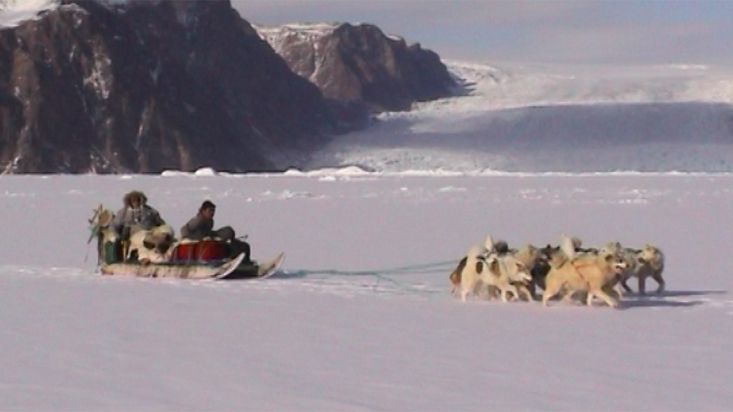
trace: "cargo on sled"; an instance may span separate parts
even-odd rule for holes
[[[149,236],[136,236],[142,241],[138,242],[131,238],[124,240],[110,227],[114,214],[100,205],[89,220],[91,233],[89,241],[97,237],[98,262],[101,274],[108,275],[165,278],[204,279],[227,279],[266,278],[275,273],[284,260],[284,253],[280,253],[267,261],[245,261],[243,253],[237,254],[228,242],[216,239],[208,239],[197,241],[185,240],[173,243],[160,242],[156,241],[156,235],[152,230]]]

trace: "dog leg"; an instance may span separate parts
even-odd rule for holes
[[[484,283],[481,283],[481,287],[477,289],[475,293],[478,298],[482,300],[491,300],[492,297],[491,286]]]
[[[645,286],[646,276],[643,275],[638,277],[638,281],[639,293],[642,295],[646,294],[645,293]]]
[[[496,286],[488,284],[485,289],[486,294],[485,298],[488,300],[492,300],[500,297],[501,293],[501,292]]]
[[[556,285],[552,284],[547,284],[546,287],[542,296],[542,302],[543,306],[548,306],[548,301],[557,294],[559,288]]]
[[[534,301],[534,297],[533,295],[528,288],[523,285],[522,285],[518,287],[518,290],[527,297],[527,301],[532,302]]]
[[[621,285],[626,292],[631,293],[632,291],[632,289],[628,286],[627,282],[629,278],[627,277],[626,277],[621,280]]]
[[[606,292],[601,289],[598,289],[593,291],[589,291],[589,297],[593,295],[597,296],[606,302],[609,306],[614,308],[618,307],[619,303],[619,302],[610,297]]]
[[[665,283],[660,273],[655,272],[651,275],[654,280],[658,283],[658,287],[656,291],[657,294],[661,294],[664,291],[665,287]]]
[[[587,293],[586,304],[588,306],[593,306],[593,299],[595,295],[594,294],[591,290]]]
[[[467,288],[461,288],[461,293],[460,297],[462,302],[466,302],[469,291]]]
[[[614,285],[607,284],[602,287],[602,290],[615,300],[620,300],[623,296],[623,292],[619,282],[618,282]]]
[[[510,284],[507,290],[512,293],[511,301],[518,300],[519,300],[519,292],[516,286]]]
[[[612,291],[616,294],[618,299],[619,299],[623,298],[623,294],[624,292],[622,287],[620,283],[616,283],[612,289]]]
[[[573,297],[577,291],[570,290],[564,289],[561,293],[560,299],[562,303],[567,304],[572,304],[573,302],[572,297],[573,299]]]

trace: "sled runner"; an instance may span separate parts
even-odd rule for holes
[[[238,268],[222,278],[229,279],[265,279],[275,274],[284,260],[285,255],[281,252],[276,256],[269,260],[259,263],[255,262],[249,263],[241,263]]]
[[[217,265],[202,263],[151,263],[147,264],[137,263],[114,263],[102,265],[100,269],[103,275],[116,275],[142,277],[157,278],[204,279],[265,279],[276,273],[284,259],[284,252],[271,259],[261,263],[254,262],[244,263],[244,254],[241,254],[234,259],[229,260]]]
[[[112,263],[102,265],[100,269],[103,275],[117,275],[156,278],[206,279],[223,279],[237,269],[244,259],[244,254],[240,254],[239,256],[216,266],[203,264],[183,264],[161,263],[151,263],[147,264],[139,263]]]

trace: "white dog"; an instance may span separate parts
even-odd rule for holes
[[[486,248],[482,246],[474,246],[468,253],[465,265],[461,274],[460,295],[463,302],[469,294],[480,295],[482,291],[486,291],[492,297],[491,290],[498,290],[503,302],[508,302],[510,292],[513,298],[518,298],[521,291],[529,300],[533,300],[531,295],[525,287],[520,287],[516,285],[527,285],[532,279],[526,267],[514,257],[510,255],[505,255],[487,254]]]
[[[503,255],[492,255],[487,260],[491,266],[496,261],[498,268],[498,276],[494,269],[489,272],[492,276],[486,278],[482,278],[482,281],[491,287],[496,287],[501,293],[501,297],[504,302],[508,301],[506,293],[511,292],[514,298],[519,299],[523,294],[528,301],[533,301],[534,298],[528,287],[532,280],[529,268],[520,260],[512,254],[507,254]]]
[[[459,262],[459,263],[452,273],[448,276],[451,284],[451,293],[455,295],[458,291],[461,284],[462,274],[467,264],[468,257],[464,256]],[[500,249],[502,254],[507,252],[507,246],[506,242],[502,241],[495,242],[490,234],[488,234],[484,241],[482,256],[487,257],[489,254],[497,252],[497,249]]]
[[[483,246],[476,245],[470,248],[465,257],[465,264],[459,266],[454,273],[458,273],[458,290],[461,300],[465,302],[469,294],[477,294],[480,285],[482,281],[481,277],[489,271],[489,266],[486,260],[486,256],[489,251]]]

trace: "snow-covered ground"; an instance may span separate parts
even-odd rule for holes
[[[733,265],[727,257],[733,234],[729,216],[733,206],[733,175],[548,175],[442,176],[372,175],[346,170],[326,173],[250,176],[109,176],[0,176],[0,326],[0,410],[395,410],[445,411],[450,410],[729,410],[733,404],[733,359],[727,351],[733,335]],[[628,297],[620,310],[597,307],[473,301],[463,304],[448,294],[448,274],[470,245],[481,241],[488,232],[515,245],[556,243],[561,232],[582,237],[589,246],[614,239],[633,247],[652,241],[665,251],[668,291],[663,296]],[[193,281],[114,278],[95,275],[93,249],[87,246],[86,220],[99,202],[116,209],[125,191],[141,188],[169,222],[180,227],[206,197],[218,204],[217,225],[230,224],[249,234],[255,258],[265,258],[282,249],[288,254],[282,274],[264,281]]]
[[[678,171],[733,172],[733,74],[723,69],[697,65],[648,66],[644,67],[562,67],[547,65],[510,65],[500,66],[451,62],[447,65],[453,74],[464,82],[465,93],[459,96],[416,105],[411,112],[381,114],[373,126],[363,131],[334,139],[332,144],[314,156],[310,168],[355,165],[378,171],[431,170],[437,169],[473,173],[489,170],[543,172],[646,171]]]

